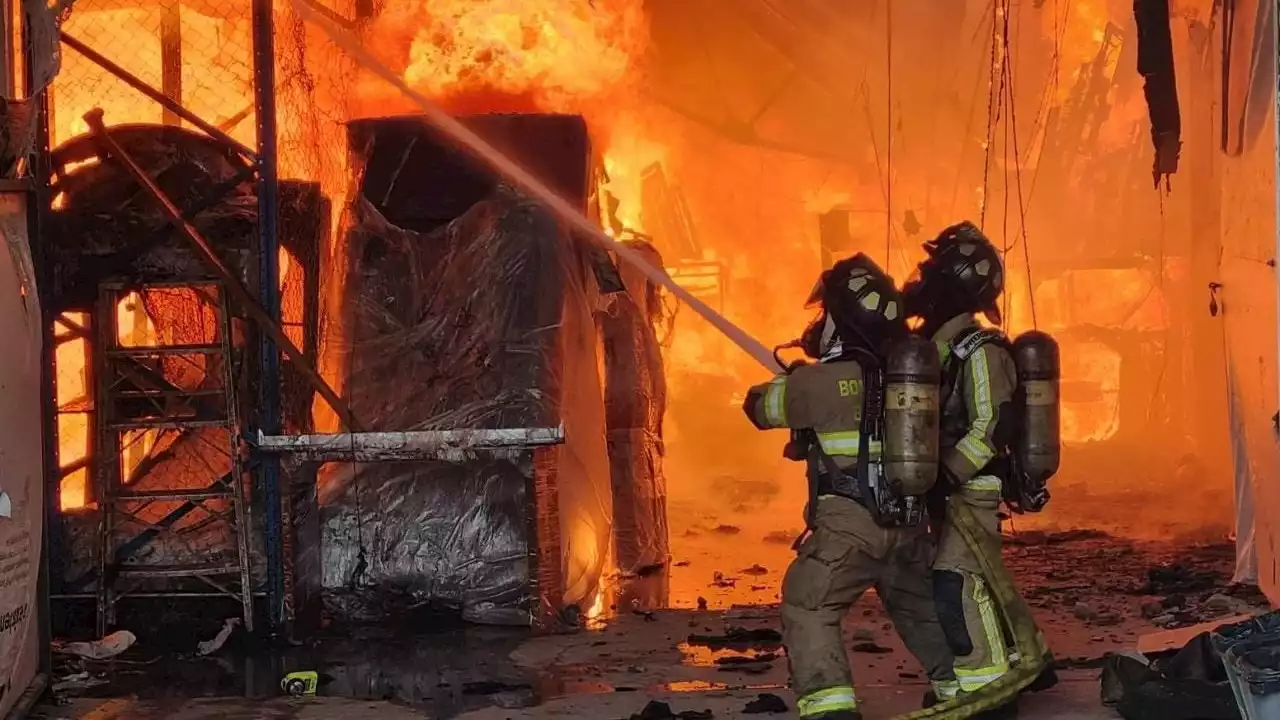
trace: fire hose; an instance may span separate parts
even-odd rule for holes
[[[948,501],[948,512],[964,542],[977,558],[999,612],[1009,626],[1019,658],[1017,667],[975,693],[965,694],[926,709],[899,716],[893,720],[961,720],[1001,706],[1013,700],[1036,681],[1046,669],[1052,667],[1053,659],[1028,607],[1018,593],[1008,570],[1000,556],[983,552],[980,542],[982,527],[969,506],[954,496]]]
[[[642,255],[604,233],[597,224],[552,190],[543,182],[450,115],[428,98],[410,88],[402,78],[375,58],[351,32],[334,21],[331,13],[324,12],[311,0],[290,0],[293,7],[303,19],[317,26],[365,69],[387,81],[415,105],[432,125],[455,140],[478,159],[492,167],[522,190],[543,203],[556,216],[645,275],[648,280],[667,289],[701,316],[749,355],[771,372],[781,372],[771,350],[675,282],[666,272],[648,263]]]

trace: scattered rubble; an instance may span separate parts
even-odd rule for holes
[[[769,651],[777,650],[782,645],[782,636],[778,631],[770,628],[747,629],[739,627],[728,627],[724,635],[701,635],[693,634],[688,636],[687,644],[705,646],[712,650],[728,649],[735,650],[744,650],[753,649]]]
[[[1094,531],[1053,532],[1025,531],[1006,539],[1005,560],[1024,591],[1024,597],[1033,608],[1066,613],[1094,628],[1121,626],[1128,618],[1142,618],[1159,628],[1185,627],[1232,615],[1262,610],[1269,606],[1256,588],[1229,584],[1234,564],[1234,545],[1227,542],[1176,547],[1168,543],[1133,541],[1114,537]]]
[[[743,710],[743,714],[781,714],[789,712],[790,708],[782,698],[776,695],[769,693],[760,693],[757,698],[748,702]]]
[[[651,701],[638,713],[630,716],[630,720],[707,720],[713,717],[713,713],[707,710],[674,712],[668,703],[657,701]]]
[[[137,638],[131,631],[121,630],[110,634],[99,640],[88,642],[59,643],[55,640],[52,648],[55,653],[76,656],[92,660],[105,660],[119,655],[136,643]]]
[[[893,652],[892,648],[880,645],[874,642],[860,642],[852,645],[851,650],[856,653],[879,654],[889,654]]]
[[[55,693],[70,693],[87,690],[95,687],[108,684],[108,680],[93,676],[89,671],[80,671],[56,678],[50,689]]]
[[[737,578],[726,577],[721,571],[715,571],[713,575],[713,580],[710,586],[724,588],[731,588],[736,587]]]
[[[758,564],[753,564],[753,565],[740,571],[743,574],[753,576],[760,576],[768,574],[768,569]]]
[[[1089,604],[1082,602],[1078,602],[1073,608],[1073,615],[1078,619],[1084,621],[1089,621],[1096,620],[1099,616],[1098,612]]]
[[[762,538],[763,542],[771,544],[788,545],[792,544],[799,535],[798,531],[780,531],[772,531],[768,533]]]
[[[241,624],[242,620],[238,617],[232,617],[225,620],[223,625],[215,637],[209,640],[199,642],[197,646],[197,655],[206,656],[218,651],[227,641],[236,628]]]
[[[1009,545],[1020,546],[1032,546],[1053,545],[1083,540],[1105,539],[1109,537],[1106,533],[1095,530],[1085,530],[1081,529],[1056,532],[1048,532],[1032,530],[1018,532],[1005,538],[1005,542]]]
[[[713,532],[726,535],[736,535],[741,533],[741,529],[737,526],[726,524],[717,525],[713,530]]]

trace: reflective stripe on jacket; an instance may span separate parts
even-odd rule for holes
[[[849,360],[812,364],[798,367],[789,374],[780,374],[767,383],[754,386],[748,391],[748,401],[744,409],[758,428],[814,429],[824,451],[843,466],[851,464],[858,452],[864,387],[862,370],[858,362]],[[872,456],[879,454],[879,442],[870,447]]]
[[[941,447],[943,464],[958,483],[967,485],[1001,452],[997,436],[1002,412],[1009,412],[1017,380],[1013,359],[1005,349],[997,344],[989,343],[981,346],[964,361],[956,378],[956,388],[943,388],[943,395],[948,399],[943,408]],[[972,315],[961,315],[944,324],[933,338],[945,364],[950,358],[952,341],[964,331],[978,326]]]

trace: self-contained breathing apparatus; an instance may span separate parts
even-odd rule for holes
[[[1004,466],[995,469],[1002,476],[1003,500],[1014,513],[1040,512],[1051,498],[1047,483],[1057,472],[1060,462],[1060,358],[1058,344],[1049,334],[1036,330],[1024,332],[1011,343],[1000,330],[974,328],[956,337],[951,343],[951,353],[943,370],[943,387],[949,389],[949,394],[941,400],[946,409],[958,384],[963,363],[982,346],[989,344],[1003,348],[1014,359],[1017,381],[1011,411],[1001,415],[1001,424],[1008,424],[1008,430],[998,434],[996,440],[1002,446],[995,462]],[[964,402],[957,402],[954,409],[967,422]]]
[[[1012,407],[1002,410],[995,438],[998,452],[991,472],[1001,476],[1005,502],[1015,513],[1040,512],[1049,500],[1048,481],[1057,471],[1060,459],[1060,406],[1059,401],[1060,357],[1057,342],[1046,333],[1035,330],[1022,333],[1011,343],[1003,332],[995,329],[972,328],[951,340],[951,350],[942,371],[945,396],[941,398],[944,415],[967,427],[968,420],[964,403],[954,396],[964,364],[980,347],[991,343],[1010,353],[1016,368],[1017,382]],[[963,312],[983,313],[997,326],[1004,321],[997,301],[1003,292],[1004,271],[999,253],[982,232],[968,221],[944,229],[937,237],[923,246],[928,256],[903,291],[910,314],[924,319],[927,331]]]
[[[810,306],[821,301],[822,311],[799,339],[775,348],[775,359],[790,373],[803,362],[785,363],[779,355],[785,348],[799,348],[816,361],[856,361],[862,370],[862,400],[857,455],[852,476],[825,452],[813,429],[793,430],[783,455],[789,459],[806,462],[809,491],[806,523],[811,529],[822,479],[841,490],[839,494],[860,500],[881,527],[915,526],[925,519],[925,496],[937,481],[939,466],[939,387],[942,367],[934,344],[906,333],[899,294],[890,279],[863,253],[840,262],[823,275],[810,298]],[[872,447],[880,446],[879,457],[873,457]]]

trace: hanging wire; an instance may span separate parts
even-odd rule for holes
[[[886,156],[886,224],[885,247],[885,268],[888,272],[892,245],[891,239],[894,225],[892,200],[893,194],[893,165],[892,154],[894,134],[893,129],[893,51],[892,0],[886,3],[886,93],[887,97],[886,112],[887,137]]]
[[[982,193],[980,206],[979,227],[984,228],[985,224],[990,168],[995,125],[998,120],[997,113],[997,108],[999,101],[996,90],[996,69],[998,24],[996,19],[997,3],[993,1],[992,8],[991,46],[989,59],[987,121],[987,126],[985,139]]]
[[[1002,153],[1003,161],[1003,206],[1001,258],[1007,270],[1008,253],[1018,243],[1009,244],[1010,165],[1012,165],[1014,177],[1013,190],[1016,194],[1018,204],[1019,226],[1027,284],[1030,310],[1033,326],[1038,328],[1038,316],[1035,304],[1033,278],[1027,236],[1027,202],[1024,196],[1021,172],[1022,156],[1017,136],[1017,123],[1013,71],[1013,54],[1010,44],[1011,0],[997,0],[992,5],[992,49],[991,58],[992,98],[989,104],[987,142],[983,183],[983,197],[980,227],[984,226],[990,183],[990,166],[998,123],[1004,120]],[[1009,319],[1012,300],[1011,293],[1005,292],[1003,300],[1003,316]]]

